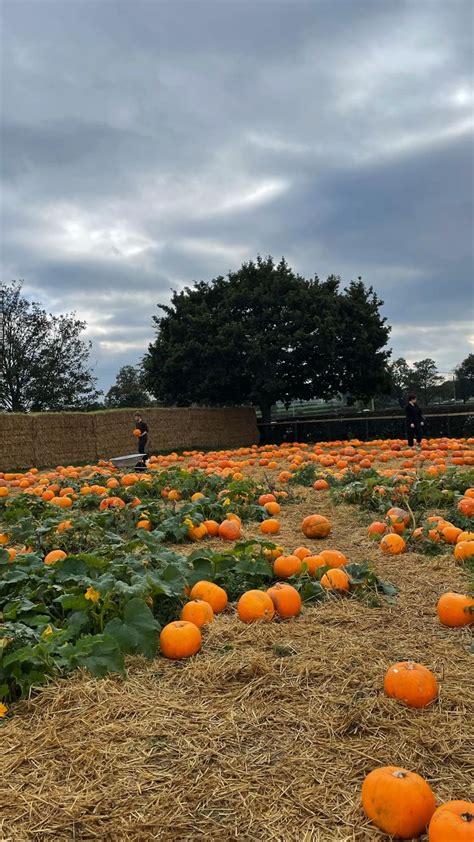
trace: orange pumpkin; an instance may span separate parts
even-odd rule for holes
[[[463,541],[456,543],[454,550],[454,554],[455,558],[459,561],[463,561],[474,556],[474,541],[473,540],[469,541]]]
[[[43,562],[47,565],[54,565],[57,561],[65,559],[68,555],[62,550],[53,550],[46,555]]]
[[[202,641],[200,629],[192,622],[184,621],[180,620],[169,623],[161,630],[160,637],[160,645],[161,653],[166,657],[172,659],[181,659],[189,657],[195,654],[200,650]]]
[[[329,489],[329,483],[324,479],[317,479],[313,484],[313,489],[318,490],[325,490]]]
[[[326,566],[325,562],[321,555],[312,555],[306,556],[303,560],[303,566],[306,565],[307,571],[309,575],[314,576],[317,570],[321,567]]]
[[[244,622],[249,623],[257,621],[268,621],[273,618],[275,611],[273,602],[269,594],[259,590],[249,590],[242,595],[238,601],[237,606],[238,617]]]
[[[276,498],[274,494],[268,493],[267,494],[263,494],[258,498],[258,502],[260,506],[265,506],[266,503],[272,502],[276,502]]]
[[[226,519],[218,526],[219,537],[225,540],[231,541],[235,541],[241,538],[241,528],[240,524],[234,519]]]
[[[451,627],[457,627],[466,626],[474,623],[474,598],[469,596],[452,592],[446,592],[440,598],[437,605],[437,610],[438,616],[442,624]]]
[[[201,580],[193,586],[189,594],[191,599],[200,599],[208,602],[211,606],[214,613],[220,613],[225,610],[228,602],[227,594],[224,589],[212,582],[205,580]]]
[[[320,583],[324,588],[332,590],[337,590],[350,591],[350,582],[349,577],[342,569],[335,568],[327,571],[321,578]]]
[[[307,548],[302,546],[296,547],[293,551],[292,555],[294,555],[303,560],[307,557],[311,555],[311,551]]]
[[[388,766],[375,769],[366,776],[362,788],[362,802],[365,813],[374,824],[385,833],[405,839],[409,839],[420,836],[427,826],[436,808],[435,798],[429,785],[420,775],[395,766]]]
[[[327,518],[321,515],[314,514],[308,516],[303,519],[301,526],[302,531],[305,536],[312,539],[319,539],[327,537],[331,531],[331,523]]]
[[[265,520],[260,523],[260,531],[264,534],[278,534],[280,530],[280,526],[279,521],[275,518],[270,518]]]
[[[406,549],[406,544],[403,538],[399,535],[395,533],[390,533],[382,537],[380,544],[383,553],[393,555],[397,555],[403,553]]]
[[[399,534],[403,533],[405,527],[409,524],[410,520],[410,514],[404,510],[397,507],[393,507],[387,511],[387,518],[390,522],[393,531]]]
[[[411,707],[420,708],[430,704],[437,698],[438,692],[437,680],[431,671],[419,663],[412,661],[405,661],[394,664],[387,670],[384,680],[384,691],[390,697],[402,702]]]
[[[474,516],[474,499],[471,497],[463,497],[458,503],[457,507],[459,512],[463,515],[469,517]]]
[[[206,520],[203,522],[208,534],[211,537],[215,537],[219,535],[219,525],[216,521],[212,520]]]
[[[324,561],[325,565],[331,568],[338,568],[348,564],[348,559],[341,551],[325,549],[320,552],[319,555]]]
[[[367,532],[370,537],[377,537],[384,534],[387,530],[387,525],[380,521],[374,521],[367,527]]]
[[[210,623],[214,618],[214,613],[210,604],[204,600],[194,599],[184,605],[179,619],[194,623],[199,628],[206,624]]]
[[[470,802],[463,800],[453,800],[446,803],[437,808],[430,821],[428,834],[429,842],[474,842],[474,802]]]
[[[287,583],[277,583],[267,590],[267,593],[270,597],[273,603],[276,612],[280,618],[285,619],[296,616],[301,612],[302,602],[300,595],[296,589]]]
[[[293,575],[299,574],[302,571],[303,561],[295,555],[282,555],[275,559],[273,566],[274,575],[278,578],[287,578]]]

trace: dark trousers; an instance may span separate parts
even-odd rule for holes
[[[411,447],[413,446],[415,437],[418,444],[420,444],[422,440],[423,433],[423,429],[421,425],[415,424],[415,427],[407,426],[407,436],[408,446]]]
[[[145,450],[147,439],[147,435],[140,437],[138,443],[138,452],[141,454],[145,454]]]

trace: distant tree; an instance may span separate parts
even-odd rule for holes
[[[366,290],[360,279],[341,292],[339,277],[331,276],[323,283],[316,277],[308,280],[293,272],[284,259],[276,265],[271,256],[244,263],[240,269],[207,283],[202,281],[173,294],[170,306],[158,305],[165,315],[153,317],[157,334],[143,361],[147,387],[159,400],[186,406],[191,403],[224,404],[251,403],[260,407],[263,420],[270,421],[272,405],[279,401],[287,405],[293,400],[304,400],[316,397],[326,398],[340,392],[350,391],[356,398],[366,398],[379,388],[387,385],[386,362],[389,353],[383,350],[390,330],[379,312],[380,302],[371,288]]]
[[[400,405],[404,406],[406,401],[406,394],[409,387],[410,377],[410,368],[405,359],[400,357],[393,361],[389,366],[389,373],[391,384],[391,395],[398,401]]]
[[[75,313],[56,316],[46,313],[37,302],[29,301],[21,295],[22,282],[13,282],[9,284],[0,283],[0,409],[11,411],[29,411],[58,410],[72,408],[84,409],[94,403],[101,393],[96,388],[96,380],[88,366],[91,344],[80,337],[87,324],[74,317]]]
[[[409,389],[416,392],[422,403],[426,405],[430,403],[436,392],[436,388],[443,380],[438,371],[435,361],[431,358],[427,358],[416,362],[415,361],[410,372],[409,385]]]
[[[145,387],[143,373],[140,369],[131,365],[121,367],[116,377],[116,384],[110,388],[105,397],[105,405],[110,408],[115,407],[143,407],[149,405],[150,399]]]
[[[460,364],[455,370],[455,380],[456,396],[466,402],[469,398],[474,396],[474,354],[469,354]]]

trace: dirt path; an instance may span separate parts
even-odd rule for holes
[[[440,592],[466,588],[466,577],[449,554],[432,559],[412,554],[384,559],[377,546],[369,542],[356,509],[332,506],[329,497],[302,490],[301,501],[284,508],[279,542],[289,551],[304,541],[299,529],[302,516],[319,510],[333,521],[332,536],[316,545],[343,550],[352,562],[372,557],[380,577],[390,580],[401,589],[395,603],[372,608],[353,600],[337,600],[308,608],[297,621],[258,627],[244,626],[231,614],[219,617],[206,634],[202,654],[188,663],[131,660],[128,680],[93,680],[80,675],[45,690],[32,701],[20,704],[14,717],[2,731],[0,810],[0,841],[22,842],[100,839],[104,842],[231,840],[271,842],[372,842],[386,838],[365,821],[360,810],[360,788],[365,774],[377,765],[398,764],[417,771],[429,780],[439,800],[473,797],[474,696],[468,631],[443,629],[436,618],[435,605]],[[392,661],[413,657],[434,670],[441,683],[440,701],[425,711],[412,711],[386,698],[381,690],[384,672]],[[246,537],[261,537],[257,525],[245,530]]]

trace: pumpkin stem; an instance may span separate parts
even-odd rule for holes
[[[406,777],[407,775],[408,774],[401,770],[398,770],[392,773],[393,777],[397,778],[398,779],[402,779]]]
[[[466,812],[467,813],[462,813],[461,816],[460,816],[463,821],[469,823],[473,821],[474,821],[474,814],[473,814]]]

